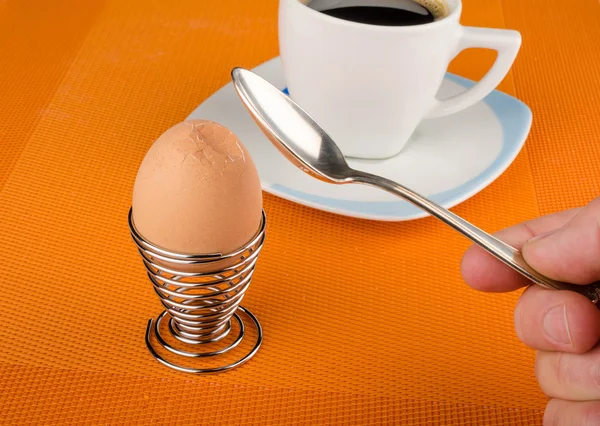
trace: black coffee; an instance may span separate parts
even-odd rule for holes
[[[428,9],[421,7],[422,11],[417,12],[400,8],[387,7],[383,6],[350,6],[323,10],[321,12],[330,16],[353,22],[383,26],[408,26],[426,24],[434,21],[434,16]]]

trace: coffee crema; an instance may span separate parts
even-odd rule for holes
[[[449,15],[449,7],[447,2],[443,0],[414,0],[415,3],[417,3],[429,11],[434,17],[434,19],[441,19]]]

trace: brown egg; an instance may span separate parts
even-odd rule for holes
[[[246,149],[234,133],[220,124],[205,120],[188,120],[171,127],[154,142],[141,163],[133,190],[132,210],[134,223],[138,231],[146,240],[162,248],[184,254],[196,254],[229,253],[247,244],[258,231],[262,217],[262,194],[259,177],[255,165]]]

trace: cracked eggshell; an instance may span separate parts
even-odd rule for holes
[[[196,254],[229,253],[247,244],[257,232],[262,218],[262,192],[259,177],[254,163],[248,152],[236,135],[227,128],[215,122],[204,120],[188,120],[171,127],[158,138],[148,151],[141,164],[134,184],[132,206],[133,220],[138,231],[145,239],[162,248],[184,254]]]

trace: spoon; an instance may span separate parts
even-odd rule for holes
[[[533,269],[524,259],[520,251],[480,229],[453,213],[408,188],[388,179],[351,168],[346,161],[345,157],[331,137],[315,122],[313,118],[288,96],[255,73],[242,68],[237,67],[232,70],[232,78],[235,89],[242,102],[258,126],[278,150],[282,154],[297,167],[314,178],[333,184],[363,184],[379,188],[400,197],[442,221],[474,242],[501,261],[526,277],[534,283],[548,289],[573,291],[583,295],[596,304],[600,298],[600,282],[586,285],[578,285],[552,280]]]

